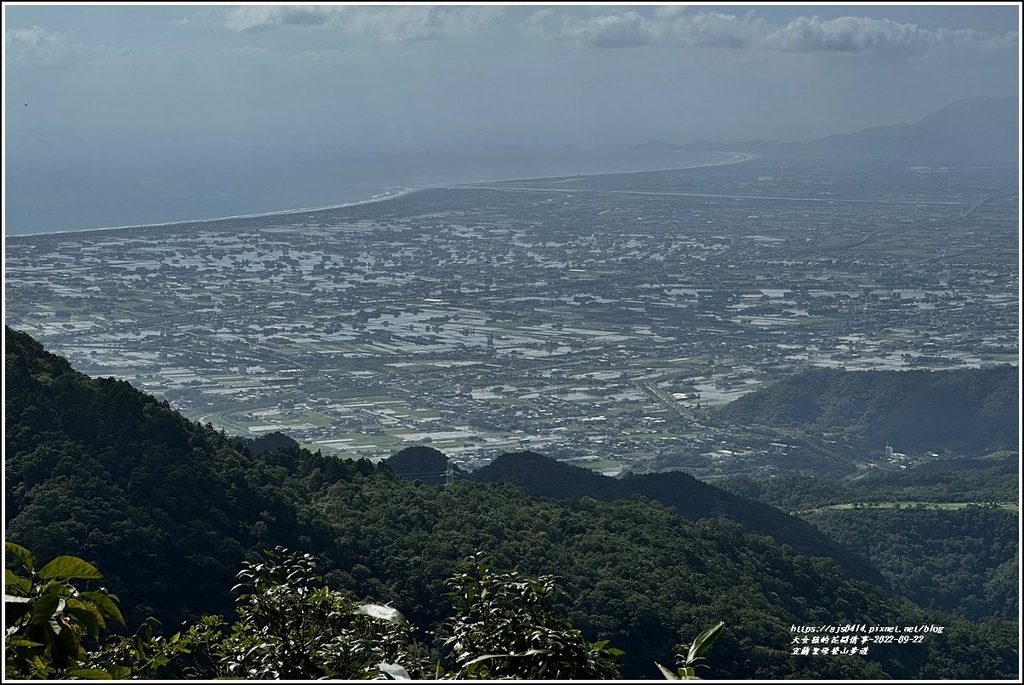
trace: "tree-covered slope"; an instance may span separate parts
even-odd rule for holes
[[[720,407],[714,413],[718,420],[742,425],[793,426],[814,432],[841,433],[845,444],[877,451],[890,442],[901,452],[924,452],[928,451],[977,452],[1016,448],[1018,444],[1019,396],[1018,370],[1015,366],[1004,365],[990,368],[941,371],[879,371],[861,372],[832,369],[811,369],[781,380]]]
[[[31,337],[7,328],[5,340],[5,520],[7,540],[23,542],[46,557],[70,553],[97,563],[121,596],[129,623],[152,613],[171,625],[205,611],[227,612],[232,605],[226,591],[247,552],[253,555],[272,542],[298,547],[302,540],[318,539],[319,523],[298,520],[285,473],[294,481],[300,469],[315,480],[314,470],[330,481],[349,476],[352,466],[311,455],[284,465],[240,453],[223,434],[189,421],[163,403],[123,382],[108,378],[94,379],[73,370],[65,360],[48,353]]]
[[[906,470],[874,469],[855,479],[842,481],[835,481],[803,475],[789,474],[758,480],[743,476],[731,477],[718,482],[721,488],[745,498],[756,499],[787,511],[798,511],[851,502],[871,503],[900,501],[950,503],[1015,502],[1019,497],[1019,453],[1015,451],[1000,451],[978,457],[937,458]]]
[[[189,422],[160,402],[116,380],[87,378],[25,336],[8,329],[6,337],[5,468],[7,537],[47,559],[68,552],[94,563],[121,597],[129,627],[138,624],[132,614],[153,613],[172,631],[181,618],[209,612],[230,613],[231,587],[241,560],[259,561],[259,551],[279,544],[316,554],[331,586],[398,607],[418,626],[434,628],[452,610],[443,583],[463,558],[481,549],[502,567],[558,575],[568,598],[561,607],[589,639],[606,638],[625,651],[623,677],[652,677],[653,660],[667,661],[675,646],[721,620],[729,627],[715,645],[710,678],[1015,677],[1015,624],[994,621],[979,625],[923,610],[871,583],[849,580],[831,560],[807,557],[725,519],[685,520],[668,507],[641,497],[605,502],[589,498],[562,501],[534,496],[513,485],[458,482],[448,489],[400,479],[386,467],[319,457],[300,449],[278,448],[253,457],[237,450],[223,434]],[[791,627],[854,624],[886,626],[942,625],[945,629],[918,644],[871,644],[867,655],[794,656]]]
[[[501,483],[511,483],[522,487],[532,494],[561,499],[576,498],[586,496],[606,501],[629,497],[633,492],[620,480],[607,477],[593,471],[555,460],[534,452],[527,451],[500,455],[484,467],[473,472],[469,478],[480,482]]]
[[[937,509],[924,506],[905,506],[898,509],[823,510],[808,518],[813,524],[843,544],[860,546],[891,582],[894,588],[920,605],[976,619],[992,616],[1014,619],[1019,613],[1019,562],[1017,513],[996,508],[979,506],[954,509]]]
[[[360,564],[351,570],[352,586],[399,607],[419,626],[447,610],[440,582],[459,556],[486,549],[501,567],[519,566],[526,574],[551,573],[560,578],[570,600],[562,609],[589,639],[608,639],[624,652],[623,677],[651,677],[650,664],[677,643],[721,619],[731,628],[716,642],[711,678],[825,678],[920,677],[930,673],[931,649],[942,649],[949,637],[930,640],[928,648],[900,645],[871,647],[873,657],[810,659],[792,654],[792,625],[892,625],[953,624],[941,613],[926,614],[874,584],[849,580],[833,561],[801,555],[762,536],[747,535],[737,523],[723,519],[684,520],[668,507],[641,497],[607,502],[589,498],[562,501],[532,496],[512,485],[459,482],[448,488],[430,487],[375,474],[373,483],[332,485],[324,497],[324,513]],[[954,632],[966,631],[966,643],[987,652],[995,648],[1003,662],[1012,654],[1012,638],[982,648],[972,636],[978,627],[960,620]]]
[[[448,457],[438,450],[427,446],[418,445],[403,449],[385,460],[385,464],[397,475],[431,485],[443,485],[446,481],[446,473],[448,466]],[[464,475],[462,470],[453,465],[453,474]]]
[[[680,472],[665,472],[614,479],[531,452],[502,454],[490,464],[472,474],[471,479],[486,482],[504,482],[518,485],[533,494],[560,499],[587,497],[607,501],[630,498],[639,495],[669,506],[686,519],[725,518],[738,522],[748,532],[770,536],[779,544],[787,544],[803,555],[828,557],[836,561],[848,576],[884,585],[884,577],[864,558],[850,551],[802,520],[763,503],[735,495]]]
[[[730,478],[721,484],[725,489],[775,505],[786,511],[812,512],[802,518],[841,544],[859,549],[887,579],[892,587],[922,606],[933,607],[975,619],[991,616],[1009,618],[1018,616],[1019,514],[1006,506],[1018,502],[1019,458],[1016,452],[998,452],[981,457],[940,459],[903,471],[873,471],[855,481],[831,482],[804,476],[788,476],[756,481],[746,478]]]

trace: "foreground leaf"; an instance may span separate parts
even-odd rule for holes
[[[713,644],[719,636],[725,624],[724,620],[701,633],[693,642],[690,648],[687,660],[687,664],[691,664],[704,654]]]
[[[35,557],[29,550],[15,543],[5,541],[5,547],[7,551],[26,567],[29,572],[34,572],[34,567]]]
[[[103,615],[114,620],[123,625],[126,623],[113,597],[103,592],[91,591],[80,592],[80,597],[93,603]]]
[[[112,679],[111,674],[101,669],[95,668],[89,668],[85,669],[74,669],[68,671],[68,675],[74,678],[79,678],[93,680],[103,680]]]
[[[31,588],[31,582],[29,579],[19,576],[9,569],[5,569],[5,592],[9,590],[16,590],[27,594]]]
[[[405,668],[398,664],[393,664],[383,662],[377,665],[377,669],[396,680],[411,680],[411,676]]]
[[[102,575],[93,565],[75,556],[63,555],[54,558],[39,570],[38,574],[41,579],[101,579]]]

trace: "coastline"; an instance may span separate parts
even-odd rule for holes
[[[391,193],[378,194],[368,199],[327,206],[296,208],[266,212],[232,215],[211,218],[178,220],[169,222],[162,222],[143,224],[128,224],[128,225],[30,233],[11,235],[4,235],[4,240],[54,235],[63,235],[104,231],[156,228],[160,227],[210,223],[238,219],[270,217],[343,208],[391,200],[418,191],[440,186],[424,186],[426,187],[407,188]]]
[[[66,235],[106,231],[154,228],[192,224],[205,224],[238,219],[251,219],[341,209],[393,200],[419,191],[442,188],[449,189],[468,189],[481,184],[516,181],[565,179],[570,180],[602,176],[661,172],[727,165],[746,162],[758,158],[755,154],[727,151],[706,151],[730,156],[724,160],[686,165],[634,171],[586,173],[587,174],[516,177],[493,179],[479,179],[471,181],[451,183],[437,183],[406,187],[394,192],[379,193],[366,199],[332,205],[292,208],[274,211],[232,215],[210,218],[181,220],[143,224],[131,224],[116,226],[16,234],[12,235],[4,234],[4,240],[56,235]]]
[[[570,175],[563,174],[547,176],[536,176],[477,180],[465,182],[432,185],[421,189],[440,188],[470,188],[477,185],[493,183],[505,183],[517,181],[553,180],[558,179],[572,180],[602,176],[617,175],[624,175],[670,171],[719,166],[740,163],[756,159],[758,155],[725,151],[706,151],[718,154],[732,155],[728,159],[715,162],[707,162],[682,166],[673,166],[662,168],[633,171],[606,172]]]

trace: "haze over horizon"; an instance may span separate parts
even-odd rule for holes
[[[338,183],[328,177],[339,164],[408,166],[408,160],[454,151],[463,158],[576,146],[620,150],[648,140],[769,140],[802,142],[870,127],[914,122],[959,99],[978,96],[1015,97],[1019,95],[1020,5],[677,5],[505,6],[348,5],[30,5],[4,4],[5,182],[23,205],[4,221],[62,211],[59,221],[72,222],[79,203],[147,202],[150,195],[177,207],[204,193],[227,197],[240,192],[222,179],[237,177],[236,185],[275,185],[275,174],[301,185]]]

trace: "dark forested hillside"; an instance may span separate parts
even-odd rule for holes
[[[292,438],[278,431],[274,431],[255,438],[248,438],[236,437],[232,439],[232,443],[240,449],[254,455],[258,455],[279,447],[292,448],[300,447],[299,443]]]
[[[223,434],[188,421],[164,403],[112,378],[93,379],[73,370],[65,360],[47,353],[30,336],[7,329],[5,343],[5,522],[7,539],[28,544],[43,557],[72,554],[94,561],[122,597],[130,623],[153,613],[171,625],[206,611],[228,612],[232,601],[225,593],[247,552],[255,553],[273,542],[298,547],[305,541],[325,539],[323,524],[298,519],[288,481],[307,478],[333,482],[371,464],[355,466],[294,451],[259,459],[241,454]]]
[[[758,481],[736,477],[720,483],[724,489],[774,505],[784,510],[810,512],[802,518],[843,545],[860,550],[896,589],[922,606],[933,607],[975,619],[989,616],[1016,617],[1019,603],[1019,515],[1012,505],[1018,502],[1019,460],[1017,452],[997,452],[982,457],[939,459],[905,471],[873,471],[856,480],[839,482],[794,475]]]
[[[810,476],[792,474],[757,480],[741,476],[719,480],[720,487],[740,496],[765,502],[786,511],[797,511],[850,502],[876,502],[913,501],[942,503],[987,502],[1013,502],[1018,500],[1019,469],[1019,453],[1015,451],[1001,451],[978,457],[937,458],[908,470],[870,470],[860,477],[839,482]]]
[[[413,446],[402,450],[388,458],[385,462],[390,469],[398,475],[432,485],[440,485],[446,483],[446,472],[448,465],[448,458],[441,451],[425,446]],[[463,475],[462,470],[453,466],[453,473],[457,470],[458,474]]]
[[[895,589],[924,607],[932,607],[974,619],[990,616],[1012,618],[1018,616],[1019,594],[1018,518],[1016,513],[997,508],[980,506],[958,509],[936,509],[923,506],[906,506],[899,509],[824,510],[816,513],[808,519],[842,544],[860,546],[891,582]]]
[[[1016,678],[1016,623],[992,621],[980,625],[922,609],[872,583],[849,579],[832,560],[807,556],[722,518],[687,521],[670,508],[642,497],[605,502],[586,497],[563,501],[533,496],[516,486],[462,481],[446,488],[400,479],[385,466],[319,457],[301,449],[282,447],[251,456],[211,428],[192,424],[163,404],[117,380],[87,378],[44,350],[26,335],[6,330],[5,467],[7,539],[31,548],[42,559],[69,552],[97,565],[129,616],[153,613],[172,631],[179,619],[208,612],[228,612],[234,575],[243,559],[260,560],[259,550],[281,544],[316,554],[331,586],[398,607],[420,628],[435,628],[452,609],[443,584],[461,559],[480,549],[493,556],[499,566],[557,575],[567,594],[559,608],[591,639],[606,638],[626,652],[621,671],[626,678],[657,676],[652,661],[670,661],[674,646],[720,620],[727,626],[711,654],[711,678]],[[918,644],[872,644],[867,655],[794,656],[791,626],[851,624],[944,627]]]
[[[719,420],[744,425],[795,426],[811,432],[830,432],[842,436],[840,442],[855,447],[877,450],[892,442],[901,452],[947,451],[965,453],[1018,448],[1019,394],[1018,369],[1013,366],[1005,365],[990,368],[941,371],[885,371],[857,372],[832,369],[811,369],[779,381],[720,407],[714,414]]]
[[[500,483],[511,483],[522,487],[532,494],[561,499],[576,498],[586,496],[602,500],[626,499],[632,494],[629,488],[620,480],[606,477],[593,471],[555,460],[534,452],[526,451],[503,454],[484,467],[473,472],[472,479],[483,482]]]
[[[812,526],[771,506],[730,493],[702,482],[683,472],[668,472],[613,479],[530,452],[501,455],[487,466],[473,473],[472,479],[487,482],[506,482],[521,486],[532,494],[564,499],[586,496],[607,501],[643,496],[671,507],[683,517],[692,520],[704,518],[726,518],[741,524],[746,531],[772,537],[777,543],[789,545],[802,554],[832,558],[852,577],[884,585],[885,580],[866,560],[822,534]]]

